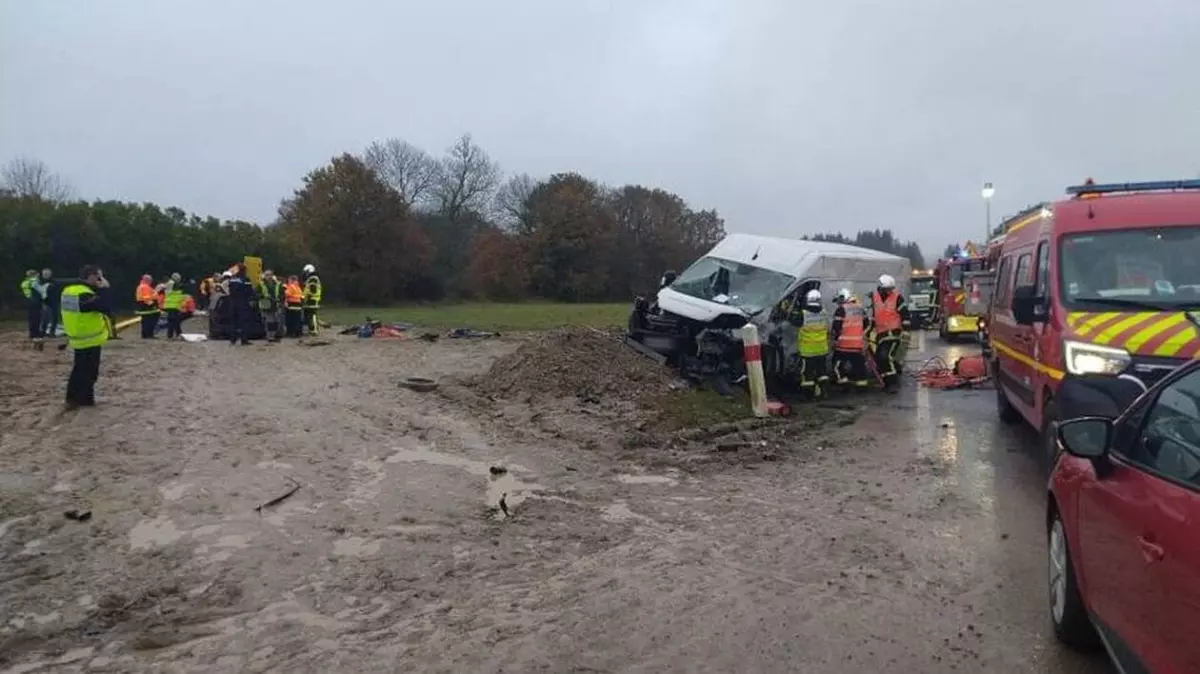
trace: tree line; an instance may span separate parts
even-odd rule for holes
[[[50,267],[57,277],[72,277],[84,263],[103,267],[118,299],[130,297],[139,277],[146,272],[158,278],[176,271],[193,278],[224,268],[250,254],[264,258],[264,265],[284,274],[311,262],[318,267],[331,302],[371,305],[450,298],[512,300],[534,297],[562,301],[624,300],[653,287],[665,269],[681,269],[725,236],[723,220],[715,210],[695,208],[670,191],[638,185],[610,187],[576,173],[561,173],[538,179],[525,174],[507,175],[469,135],[462,136],[440,158],[398,138],[376,142],[358,154],[345,153],[307,174],[293,194],[281,201],[275,220],[267,225],[197,216],[173,207],[112,201],[72,201],[72,187],[37,160],[19,158],[0,170],[0,277],[11,279],[0,290],[0,310],[19,306],[18,282],[26,269]]]
[[[860,230],[853,238],[839,233],[829,234],[821,234],[802,237],[808,240],[847,244],[878,251],[892,254],[909,259],[913,269],[923,269],[925,265],[925,260],[918,244],[914,242],[904,241],[895,236],[890,229]]]
[[[0,278],[10,279],[0,289],[0,309],[12,310],[21,303],[17,285],[25,269],[50,267],[58,278],[73,276],[82,264],[99,264],[113,285],[115,298],[132,304],[133,290],[142,273],[159,278],[176,271],[191,279],[224,268],[248,255],[262,257],[265,266],[285,275],[310,262],[318,267],[330,302],[361,305],[452,299],[513,300],[535,298],[563,301],[622,301],[652,289],[665,270],[680,271],[725,236],[724,221],[714,209],[697,209],[670,191],[638,185],[611,187],[572,171],[538,178],[522,173],[509,175],[467,134],[438,157],[399,138],[377,141],[360,153],[345,153],[307,174],[291,195],[281,201],[274,221],[264,224],[199,216],[156,204],[72,200],[73,188],[38,160],[18,158],[0,170]],[[923,267],[919,247],[899,240],[888,230],[860,231],[853,240],[836,233],[812,238],[848,243],[907,256]]]

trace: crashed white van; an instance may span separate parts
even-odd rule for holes
[[[723,374],[738,376],[744,368],[739,329],[749,321],[758,325],[763,345],[764,368],[769,377],[786,374],[792,363],[796,340],[795,329],[786,319],[787,306],[802,300],[809,290],[819,289],[832,312],[832,300],[840,288],[849,288],[864,302],[883,273],[895,277],[900,291],[907,294],[911,267],[908,258],[843,244],[732,233],[674,279],[666,278],[654,301],[639,297],[630,316],[627,341],[648,355],[655,354],[679,367],[686,374],[706,375]]]

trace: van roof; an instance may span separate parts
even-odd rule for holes
[[[744,234],[729,234],[705,255],[750,265],[796,277],[802,276],[815,260],[823,256],[832,257],[898,261],[904,259],[899,256],[846,244]]]

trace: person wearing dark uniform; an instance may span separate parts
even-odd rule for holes
[[[885,390],[894,393],[898,388],[900,369],[897,356],[905,328],[909,325],[909,315],[905,299],[895,287],[895,279],[887,274],[880,276],[877,290],[873,293],[869,314],[872,320],[875,338],[875,363],[884,381]]]
[[[319,331],[319,320],[318,315],[323,294],[323,286],[313,264],[306,264],[303,269],[303,306],[304,320],[310,335],[317,335]]]
[[[29,339],[38,344],[42,338],[42,321],[43,301],[42,288],[39,282],[38,271],[31,269],[26,271],[25,277],[20,284],[20,291],[26,304]]]
[[[857,388],[864,388],[870,385],[865,359],[866,343],[865,335],[870,328],[870,320],[865,310],[848,289],[841,289],[838,298],[838,307],[834,312],[831,327],[831,337],[834,344],[833,367],[835,382],[841,385],[851,385]]]
[[[57,336],[60,312],[59,299],[62,287],[60,283],[53,278],[51,269],[47,268],[41,270],[40,285],[42,289],[43,309],[42,314],[42,336],[52,338]]]
[[[280,340],[280,314],[284,301],[284,288],[271,270],[265,270],[258,287],[258,302],[265,326],[267,340],[272,342]]]
[[[799,358],[799,382],[802,392],[819,399],[824,394],[823,387],[829,380],[826,362],[829,355],[829,321],[821,302],[821,295],[819,290],[814,289],[807,292],[804,304],[800,312],[800,321],[797,337],[797,346]]]
[[[253,329],[253,324],[256,320],[252,304],[255,300],[255,292],[248,278],[244,265],[238,264],[235,272],[228,281],[228,297],[230,324],[230,344],[235,346],[239,341],[243,345],[250,345],[249,336]]]
[[[74,353],[74,363],[67,383],[66,406],[68,410],[95,405],[94,385],[98,379],[101,359],[101,347],[108,341],[109,333],[107,315],[110,311],[96,291],[109,285],[97,268],[89,265],[82,268],[79,279],[65,284],[60,301],[63,325],[70,346]]]

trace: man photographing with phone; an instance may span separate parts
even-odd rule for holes
[[[74,355],[74,364],[67,383],[66,400],[66,410],[71,411],[83,406],[95,405],[94,387],[99,375],[102,347],[110,335],[109,322],[110,308],[106,305],[107,293],[102,291],[110,286],[98,268],[88,265],[81,269],[79,279],[67,283],[63,289],[60,302],[63,326]]]

